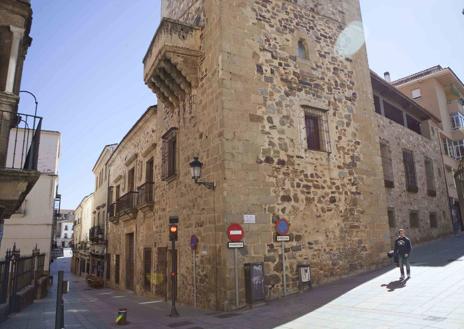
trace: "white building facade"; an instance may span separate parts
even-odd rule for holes
[[[29,255],[36,246],[46,255],[44,269],[48,271],[53,237],[54,202],[56,194],[58,182],[58,169],[60,154],[60,140],[61,136],[60,132],[42,130],[40,137],[40,145],[38,159],[38,171],[41,173],[39,179],[25,199],[20,208],[11,218],[5,221],[3,239],[0,248],[0,259],[4,256],[8,248],[11,249],[15,243],[17,248],[20,249],[22,255]],[[8,152],[8,158],[13,157],[14,147],[9,147]],[[15,133],[14,130],[10,133]]]

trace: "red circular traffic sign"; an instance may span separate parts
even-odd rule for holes
[[[241,241],[244,235],[244,232],[242,227],[238,224],[230,224],[227,229],[227,233],[229,240],[233,242],[237,242]]]

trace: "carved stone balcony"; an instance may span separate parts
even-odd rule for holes
[[[200,28],[167,18],[163,18],[154,36],[143,61],[144,65],[144,81],[164,104],[173,107],[177,107],[185,98],[198,84],[198,74],[201,55],[200,46]]]

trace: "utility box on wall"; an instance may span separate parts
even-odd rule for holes
[[[303,290],[305,288],[311,287],[311,282],[310,265],[306,264],[301,264],[297,266],[298,270],[299,280],[300,286]]]
[[[254,302],[261,301],[265,299],[264,290],[264,278],[263,263],[247,263],[243,266],[245,266],[245,280],[246,300],[247,304],[253,304]]]

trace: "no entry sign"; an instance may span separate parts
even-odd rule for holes
[[[231,224],[227,229],[227,233],[229,240],[233,242],[237,242],[241,241],[244,235],[244,232],[242,227],[238,224]]]

